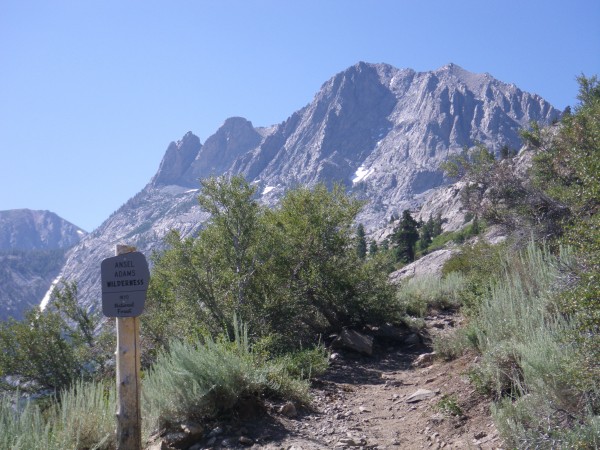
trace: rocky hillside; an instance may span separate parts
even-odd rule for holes
[[[147,253],[159,246],[162,238],[171,229],[178,229],[185,235],[194,234],[206,218],[196,204],[198,180],[210,175],[242,173],[256,185],[258,199],[273,206],[287,188],[300,184],[341,183],[358,196],[369,201],[358,219],[371,229],[380,228],[393,213],[422,205],[435,189],[446,184],[438,165],[450,155],[479,141],[497,151],[504,145],[520,148],[519,130],[533,120],[548,124],[559,116],[559,112],[537,95],[526,93],[487,74],[473,74],[451,63],[433,72],[416,72],[410,69],[398,69],[386,64],[369,64],[361,62],[334,76],[321,87],[310,104],[294,113],[282,123],[266,128],[256,128],[245,118],[230,118],[203,143],[191,132],[169,145],[157,173],[147,185],[92,233],[70,251],[61,275],[79,282],[82,300],[88,304],[99,303],[99,266],[102,259],[113,255],[115,243],[128,243]]]
[[[24,310],[39,303],[63,266],[67,249],[79,242],[86,233],[71,223],[48,211],[35,211],[24,209],[0,211],[0,320],[8,317],[21,318]]]

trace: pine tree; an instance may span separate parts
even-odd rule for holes
[[[356,234],[357,236],[357,245],[356,249],[358,257],[361,259],[365,259],[367,252],[367,244],[365,234],[365,230],[362,223],[358,225]]]
[[[421,226],[420,238],[419,243],[419,248],[423,251],[427,249],[431,243],[433,238],[434,226],[434,221],[431,215],[427,222],[423,223]]]
[[[407,263],[414,261],[415,257],[415,245],[419,239],[418,222],[413,218],[408,210],[404,210],[402,214],[402,218],[398,227],[395,231],[393,236],[394,242],[396,245],[395,251],[396,257],[396,261]]]
[[[373,239],[370,243],[369,248],[369,255],[374,255],[378,253],[379,249],[377,242],[374,240]]]
[[[501,147],[500,151],[500,155],[501,159],[508,159],[512,158],[517,155],[517,151],[513,149],[509,146],[506,144]]]
[[[390,249],[390,242],[388,238],[386,238],[381,242],[381,246],[382,250],[387,251]]]
[[[474,235],[478,235],[481,229],[478,217],[476,214],[475,217],[473,219],[471,227],[471,235],[476,236]]]
[[[432,238],[433,238],[442,234],[443,230],[442,231],[442,226],[446,219],[442,219],[441,214],[439,212],[433,222],[432,234]]]

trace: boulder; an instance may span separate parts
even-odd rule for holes
[[[353,351],[371,356],[373,352],[373,337],[358,332],[354,330],[349,330],[345,329],[340,334],[332,343],[332,347],[348,349]]]
[[[409,328],[405,326],[395,326],[389,323],[384,325],[370,327],[369,331],[378,342],[391,343],[403,343],[411,332]]]

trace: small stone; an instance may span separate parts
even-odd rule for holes
[[[210,437],[217,436],[223,433],[223,429],[222,428],[217,426],[212,430],[211,431],[208,435]]]
[[[279,409],[279,413],[284,415],[288,417],[294,417],[297,415],[297,411],[293,403],[291,402],[287,402]]]
[[[435,392],[425,389],[418,389],[418,390],[409,396],[405,401],[405,402],[409,403],[413,403],[417,402],[434,397],[436,394]]]
[[[430,365],[434,360],[436,353],[434,352],[430,352],[432,353],[427,353],[419,355],[415,360],[412,365],[415,367],[422,367]]]
[[[362,406],[358,408],[361,413],[368,413],[372,411],[367,408]]]
[[[250,438],[246,436],[240,436],[239,439],[239,443],[246,446],[250,446],[254,444],[254,441]]]
[[[432,424],[437,425],[441,424],[444,421],[445,417],[442,413],[435,413],[429,419]]]
[[[191,436],[191,437],[195,437],[199,436],[203,434],[204,430],[202,426],[194,422],[185,422],[181,424],[181,428],[183,432]]]
[[[487,433],[484,431],[483,431],[476,433],[474,436],[474,438],[478,440],[483,438],[487,436]]]
[[[186,440],[188,437],[187,433],[181,432],[173,432],[166,434],[163,438],[163,442],[167,445],[173,445]]]
[[[236,446],[236,440],[233,438],[227,438],[222,440],[221,445],[222,446],[227,448]]]

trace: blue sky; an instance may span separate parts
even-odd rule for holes
[[[487,72],[526,91],[537,93],[560,109],[576,103],[576,75],[600,74],[600,0],[543,1],[355,0],[286,1],[282,0],[159,1],[111,0],[1,0],[0,5],[0,210],[23,208],[50,210],[90,232],[151,180],[169,143],[192,131],[204,142],[229,116],[243,116],[259,127],[278,123],[309,102],[325,80],[359,61],[381,62],[425,72],[453,62],[472,72]]]

